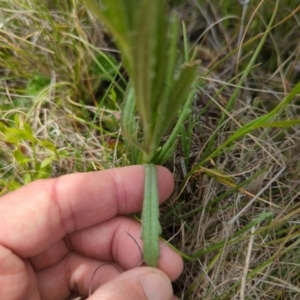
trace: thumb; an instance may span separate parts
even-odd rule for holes
[[[143,300],[172,300],[177,298],[173,297],[173,293],[170,279],[161,271],[157,269],[148,267],[140,267],[125,272],[121,274],[114,279],[106,283],[97,289],[87,300],[99,300],[103,299],[126,300],[136,299]]]

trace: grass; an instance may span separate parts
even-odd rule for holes
[[[249,1],[248,6],[236,2],[202,1],[170,1],[184,22],[186,32],[178,46],[185,54],[184,60],[193,57],[201,60],[197,93],[187,121],[181,129],[174,155],[165,165],[174,173],[177,188],[168,203],[161,208],[161,221],[164,236],[186,260],[185,271],[173,288],[184,299],[299,299],[300,206],[299,121],[299,38],[300,34],[299,7],[295,0],[280,1],[280,8],[276,10],[276,1]],[[0,194],[4,194],[30,181],[74,172],[106,169],[111,167],[129,165],[137,155],[121,136],[121,108],[128,82],[128,78],[112,40],[104,27],[76,0],[62,2],[58,1],[0,0],[0,74]],[[141,134],[134,128],[138,138]]]

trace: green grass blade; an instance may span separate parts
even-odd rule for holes
[[[159,201],[158,194],[157,179],[156,166],[152,164],[144,164],[145,172],[145,182],[144,199],[142,215],[142,237],[144,244],[144,261],[148,266],[157,267],[160,254],[159,243],[159,236],[161,233],[161,227],[158,219],[159,217]]]
[[[222,150],[228,146],[233,142],[249,133],[258,128],[263,127],[287,127],[300,124],[300,120],[283,120],[275,122],[271,122],[280,112],[283,108],[287,106],[294,98],[294,97],[300,93],[300,82],[299,82],[280,104],[275,107],[271,112],[252,121],[251,121],[239,129],[233,134],[220,146],[208,156],[194,167],[189,173],[188,176],[192,174],[201,166],[210,159],[216,157]]]
[[[277,12],[279,0],[278,2],[277,0],[276,5],[269,23],[255,51],[248,64],[239,81],[226,106],[225,111],[225,112],[223,112],[221,117],[218,123],[219,128],[224,121],[227,115],[228,114],[225,113],[229,111],[236,99],[241,87],[249,74],[250,74],[252,68],[262,48],[271,29]],[[216,131],[211,138],[208,144],[204,153],[204,157],[208,156],[210,151],[211,151],[212,146],[217,138],[218,132]],[[261,5],[263,2],[262,0]]]
[[[232,243],[233,239],[238,238],[247,231],[251,229],[254,226],[267,219],[272,216],[272,212],[266,212],[261,214],[255,219],[233,234],[233,235],[225,240],[222,241],[214,244],[198,251],[189,257],[193,258],[198,258],[202,256],[207,253],[221,249],[225,244],[229,244]]]
[[[191,60],[189,58],[189,54],[188,39],[186,26],[184,22],[182,22],[183,38],[184,51],[185,63],[187,63]]]

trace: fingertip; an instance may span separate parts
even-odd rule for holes
[[[159,261],[159,269],[160,269],[169,277],[171,281],[175,281],[180,276],[182,272],[184,267],[184,263],[182,257],[167,245],[166,244],[161,246],[161,257]]]
[[[168,276],[161,271],[157,269],[148,267],[139,267],[125,272],[98,288],[93,295],[88,298],[89,300],[98,299],[104,296],[106,300],[107,299],[123,300],[128,299],[153,300],[169,300],[173,299],[173,295],[172,286]]]
[[[172,193],[174,189],[174,181],[172,173],[166,168],[162,166],[157,166],[158,190],[159,188],[160,200],[163,201],[164,201],[169,198]]]
[[[145,273],[141,280],[144,292],[146,295],[148,300],[160,300],[171,299],[173,296],[173,292],[170,280],[169,279],[163,272],[158,271],[158,269],[152,268],[150,269],[149,269],[147,273]]]

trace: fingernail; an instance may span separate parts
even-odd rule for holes
[[[145,295],[146,295],[148,300],[164,300],[171,299],[171,298],[173,294],[171,283],[168,277],[160,271],[153,269],[148,273],[143,276],[142,283],[144,289]]]

